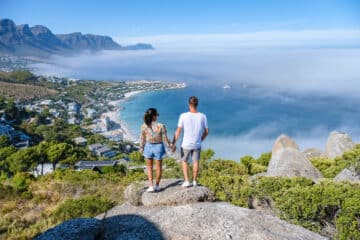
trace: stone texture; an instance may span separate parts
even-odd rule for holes
[[[324,157],[326,156],[325,153],[323,153],[320,149],[314,148],[308,148],[303,151],[303,153],[310,161],[312,158],[319,157]]]
[[[195,203],[177,206],[136,207],[131,205],[126,204],[116,207],[109,211],[103,221],[104,225],[104,239],[170,239],[174,240],[199,239],[237,239],[248,240],[252,239],[271,240],[297,240],[328,239],[317,234],[298,226],[290,224],[284,221],[260,211],[253,210],[237,207],[227,203],[219,202],[212,203],[208,202],[202,203]]]
[[[276,154],[278,151],[282,151],[285,148],[290,148],[299,150],[299,148],[296,142],[286,135],[285,134],[281,134],[276,140],[273,146],[272,150],[272,154]]]
[[[336,131],[332,131],[334,132],[331,132],[328,138],[326,146],[326,156],[332,159],[343,155],[344,152],[352,149],[355,147],[355,143],[354,143],[349,135],[345,133]]]
[[[169,205],[177,205],[190,203],[195,202],[210,201],[214,201],[214,194],[208,188],[201,186],[186,188],[181,187],[182,180],[176,179],[165,179],[161,181],[160,186],[163,189],[159,192],[153,193],[149,193],[145,191],[148,185],[146,181],[139,183],[134,183],[129,186],[125,191],[125,200],[132,205],[137,206],[142,205],[146,206]]]
[[[280,135],[276,140],[273,147],[271,159],[266,174],[266,176],[296,177],[301,176],[309,178],[315,181],[320,178],[322,178],[322,174],[315,168],[302,152],[300,152],[298,145],[289,137],[285,135]]]
[[[335,182],[343,181],[347,181],[356,183],[360,183],[360,175],[355,172],[354,169],[343,169],[334,179]]]
[[[60,240],[93,240],[98,239],[101,233],[101,221],[94,218],[79,218],[63,222],[63,223],[53,228],[48,230],[39,236],[34,239],[37,240],[55,240],[53,239]]]

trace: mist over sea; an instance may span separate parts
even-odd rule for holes
[[[74,57],[53,57],[50,64],[35,64],[40,74],[56,74],[74,78],[118,81],[143,79],[182,82],[188,83],[188,88],[184,89],[142,93],[137,95],[124,104],[125,110],[121,112],[121,118],[127,123],[134,134],[138,134],[144,111],[149,107],[157,107],[160,113],[160,121],[166,124],[171,138],[176,127],[179,114],[187,110],[187,98],[194,94],[200,98],[199,110],[207,114],[210,130],[210,134],[203,147],[214,149],[217,157],[227,158],[237,160],[244,155],[258,156],[262,153],[270,151],[275,138],[283,132],[296,140],[302,149],[309,147],[317,147],[324,151],[327,136],[334,129],[348,132],[355,141],[360,141],[360,130],[359,126],[360,112],[358,108],[360,101],[360,50],[356,48],[306,48],[258,49],[244,48],[235,51],[217,49],[177,51],[172,50],[103,52],[96,54],[85,53]],[[223,89],[224,84],[228,84],[232,87],[227,90]]]

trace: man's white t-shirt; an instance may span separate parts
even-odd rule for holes
[[[180,127],[183,129],[184,133],[181,147],[184,149],[189,149],[189,150],[202,148],[201,147],[201,142],[202,142],[201,138],[203,134],[205,129],[208,128],[207,119],[205,114],[199,112],[195,113],[190,112],[186,112],[186,113],[181,114],[179,118],[178,127]]]

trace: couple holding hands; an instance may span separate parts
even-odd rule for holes
[[[176,149],[176,142],[180,136],[180,135],[183,130],[183,137],[181,147],[181,158],[184,180],[182,187],[190,187],[189,174],[188,175],[189,158],[191,158],[193,163],[193,180],[192,185],[197,186],[196,180],[198,175],[201,146],[202,140],[203,142],[209,133],[206,115],[197,111],[198,101],[196,97],[193,96],[189,98],[189,112],[183,113],[180,115],[177,128],[172,142],[168,139],[165,125],[158,122],[159,114],[155,108],[149,108],[144,115],[144,123],[141,127],[140,142],[140,150],[147,162],[149,186],[146,191],[149,192],[159,191],[161,190],[159,185],[162,171],[162,159],[166,152],[165,148],[165,144],[174,152]],[[156,183],[154,188],[153,181],[153,163],[154,159],[156,163]]]

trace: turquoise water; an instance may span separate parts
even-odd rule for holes
[[[236,160],[245,155],[252,155],[257,156],[263,152],[270,151],[275,138],[282,133],[286,133],[295,139],[302,148],[311,147],[325,148],[326,139],[330,131],[336,129],[345,131],[355,136],[359,136],[357,121],[360,117],[359,111],[355,111],[357,103],[345,99],[325,98],[310,96],[290,96],[286,94],[266,94],[260,89],[248,87],[236,87],[226,90],[221,87],[206,87],[198,85],[194,85],[184,89],[150,92],[138,94],[122,104],[125,108],[121,113],[121,117],[128,125],[133,134],[138,135],[143,115],[147,108],[152,107],[157,108],[160,114],[159,121],[166,124],[171,139],[176,128],[179,114],[187,111],[187,100],[189,96],[194,95],[200,99],[199,111],[204,112],[208,118],[210,134],[204,143],[202,148],[211,148],[215,150],[216,156]]]

